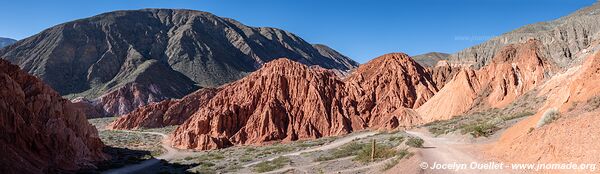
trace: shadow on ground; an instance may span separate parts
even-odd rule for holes
[[[158,160],[152,156],[150,151],[140,150],[135,150],[124,148],[115,147],[111,147],[107,146],[102,151],[111,156],[110,160],[104,161],[96,165],[97,169],[88,169],[79,171],[76,173],[88,173],[93,174],[98,173],[102,173],[112,169],[116,169],[124,167],[129,165],[133,165],[138,164],[146,160]],[[143,173],[190,173],[185,170],[195,167],[200,164],[186,164],[170,163],[165,160],[160,160],[160,162],[138,172]]]

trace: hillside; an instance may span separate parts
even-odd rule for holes
[[[9,47],[0,49],[0,56],[38,77],[51,86],[62,95],[71,98],[83,97],[94,100],[111,114],[118,115],[126,113],[140,106],[170,98],[180,98],[202,87],[216,87],[237,80],[258,69],[265,63],[280,57],[286,57],[301,63],[346,71],[357,66],[356,62],[323,45],[311,45],[296,35],[279,29],[264,27],[249,27],[231,19],[218,17],[210,13],[190,10],[154,9],[110,12],[87,18],[61,24],[45,30],[38,34],[20,41]]]

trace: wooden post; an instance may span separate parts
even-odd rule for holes
[[[374,138],[372,141],[372,145],[371,158],[371,162],[373,162],[375,157],[376,146],[376,142]]]

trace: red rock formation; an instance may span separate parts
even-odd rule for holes
[[[463,69],[432,98],[417,110],[426,122],[436,120],[447,119],[469,110],[475,104],[476,99],[483,99],[485,106],[500,108],[507,105],[526,92],[541,84],[549,73],[555,70],[554,66],[538,53],[540,48],[540,43],[535,40],[529,40],[525,43],[508,45],[498,52],[490,64],[478,70]]]
[[[111,129],[126,129],[149,128],[154,128],[181,124],[186,120],[202,106],[206,104],[216,93],[219,90],[210,88],[204,88],[206,89],[201,89],[179,100],[167,100],[141,107],[126,115],[120,117],[107,127]]]
[[[433,81],[436,86],[437,89],[442,89],[445,84],[446,84],[460,71],[461,67],[457,66],[451,66],[448,62],[447,60],[440,60],[442,61],[438,61],[436,66],[432,67],[428,67],[427,70],[431,76]]]
[[[81,97],[71,100],[74,106],[78,108],[84,112],[87,118],[95,118],[106,117],[110,115],[102,108],[102,107],[95,104],[94,102]]]
[[[589,56],[583,65],[574,67],[561,74],[556,75],[542,86],[539,95],[547,96],[546,102],[535,115],[527,118],[505,131],[498,142],[497,142],[489,152],[494,156],[506,161],[532,163],[536,162],[543,163],[563,163],[566,161],[576,163],[591,163],[598,164],[598,157],[600,153],[598,146],[600,127],[600,122],[598,118],[600,114],[600,109],[588,110],[582,110],[574,106],[581,105],[585,107],[593,103],[588,103],[588,99],[600,96],[600,89],[597,84],[600,84],[600,52],[597,52],[593,55]],[[537,124],[545,112],[552,108],[557,108],[560,113],[559,119],[540,127]]]
[[[62,98],[59,94],[36,78],[30,75],[4,60],[0,60],[0,155],[0,172],[5,173],[46,173],[69,172],[84,168],[93,167],[93,163],[107,158],[102,152],[103,144],[98,137],[97,130],[87,122],[85,115],[67,100]]]
[[[429,122],[437,120],[444,120],[463,113],[469,110],[479,96],[479,94],[482,90],[482,84],[479,80],[475,71],[468,68],[464,68],[459,71],[440,91],[417,110],[419,114],[424,122]]]
[[[351,131],[349,118],[345,116],[341,99],[344,95],[344,85],[333,72],[320,68],[310,68],[302,64],[285,59],[279,59],[266,64],[263,68],[238,81],[225,86],[204,106],[174,132],[173,143],[175,147],[187,149],[212,149],[225,147],[235,144],[250,144],[276,140],[292,140],[314,138],[343,134]]]
[[[351,103],[345,106],[353,120],[354,128],[377,127],[394,127],[400,124],[404,126],[417,125],[421,121],[413,114],[405,114],[414,112],[410,111],[404,111],[405,108],[416,108],[420,106],[433,96],[437,89],[426,70],[413,60],[407,55],[402,53],[393,53],[381,56],[372,60],[356,69],[346,80],[346,86]]]
[[[179,127],[175,132],[172,140],[175,147],[187,149],[212,149],[225,147],[237,144],[252,144],[275,140],[286,140],[309,139],[343,134],[367,128],[374,129],[391,129],[403,126],[411,126],[422,122],[413,109],[418,107],[434,94],[436,89],[426,71],[405,54],[388,54],[373,60],[359,68],[343,82],[331,71],[316,67],[310,67],[285,59],[281,59],[268,63],[261,69],[238,81],[225,86],[203,107]]]

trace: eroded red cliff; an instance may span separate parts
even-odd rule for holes
[[[309,139],[343,134],[362,129],[392,129],[403,126],[412,126],[422,122],[413,109],[419,106],[432,96],[437,90],[426,70],[404,54],[397,53],[381,56],[360,67],[343,81],[331,71],[316,67],[310,67],[285,59],[272,61],[259,70],[240,80],[225,86],[203,107],[174,131],[172,142],[175,147],[189,149],[214,149],[239,144],[253,144],[276,140],[288,140]]]
[[[62,98],[59,94],[36,78],[20,70],[18,66],[12,65],[6,61],[0,59],[0,155],[0,170],[4,173],[48,173],[71,172],[84,168],[93,168],[93,163],[107,158],[102,152],[103,144],[98,136],[97,130],[87,122],[86,116],[69,101]]]
[[[421,107],[418,109],[418,113],[422,116],[425,121],[430,121],[448,119],[452,117],[463,113],[471,109],[475,104],[490,107],[501,108],[509,104],[528,91],[543,83],[550,73],[551,73],[557,68],[539,53],[541,44],[536,40],[529,40],[524,43],[512,44],[505,47],[498,52],[490,64],[478,70],[473,70],[467,67],[459,71],[437,94]],[[483,102],[477,103],[478,99]]]
[[[126,115],[120,117],[109,125],[108,128],[113,129],[126,129],[149,128],[155,128],[173,125],[177,125],[181,124],[197,111],[200,107],[205,105],[216,93],[219,89],[205,88],[206,89],[201,89],[181,99],[175,100],[170,99],[157,103],[150,104],[139,108]]]

